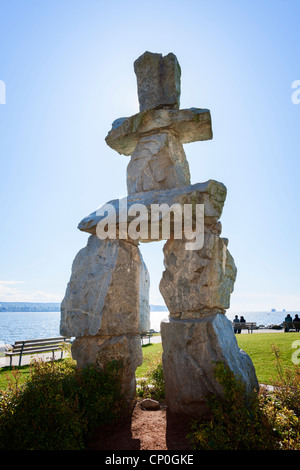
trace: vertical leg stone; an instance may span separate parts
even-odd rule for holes
[[[236,376],[242,380],[246,385],[248,393],[259,388],[253,365],[249,356],[238,347],[235,336],[232,331],[232,325],[224,314],[216,314],[194,320],[173,320],[161,322],[161,330],[163,349],[163,369],[167,404],[171,412],[192,415],[201,415],[207,413],[207,396],[211,394],[222,395],[222,389],[214,376],[215,361],[220,361],[230,368]]]
[[[231,323],[224,314],[229,305],[230,297],[236,276],[236,269],[234,261],[227,248],[227,241],[206,227],[203,247],[199,250],[186,250],[184,240],[168,240],[164,247],[164,257],[165,270],[159,287],[170,313],[170,321],[161,323],[161,330],[163,350],[163,367],[167,405],[172,412],[200,415],[207,412],[206,397],[211,394],[222,395],[222,389],[214,376],[215,362],[222,362],[231,369],[235,376],[244,382],[248,392],[258,388],[257,380],[252,362],[249,356],[238,347]]]
[[[216,313],[223,313],[230,307],[230,294],[232,293],[237,271],[234,261],[227,247],[227,239],[221,238],[216,234],[205,228],[204,245],[200,250],[186,250],[185,241],[178,239],[169,239],[164,246],[164,261],[165,269],[160,284],[160,289],[170,313],[170,317],[183,319],[198,318],[204,315]]]
[[[129,405],[133,402],[136,390],[136,385],[135,372],[138,366],[142,365],[143,359],[140,336],[141,335],[126,334],[117,336],[105,335],[88,336],[76,338],[73,343],[72,348],[72,354],[76,361],[79,368],[87,364],[95,364],[101,368],[105,368],[108,363],[112,361],[118,361],[122,362],[121,379],[120,387]]]
[[[101,240],[94,236],[90,236],[87,246],[81,250],[74,259],[71,276],[61,308],[61,322],[60,331],[62,335],[75,337],[72,347],[72,354],[79,367],[91,363],[95,363],[104,367],[106,363],[113,359],[122,361],[124,366],[122,373],[122,389],[127,395],[129,400],[134,397],[135,389],[135,370],[142,362],[142,354],[140,336],[140,329],[149,325],[149,275],[138,248],[135,244],[121,240]]]

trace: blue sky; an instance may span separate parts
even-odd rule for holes
[[[144,51],[175,54],[181,66],[181,108],[202,107],[211,110],[214,137],[212,141],[184,145],[194,183],[215,179],[224,183],[228,192],[222,216],[222,235],[229,239],[229,249],[236,262],[238,274],[231,300],[231,310],[300,309],[299,203],[300,199],[299,129],[300,105],[292,102],[292,83],[300,78],[300,37],[299,26],[300,4],[298,0],[165,0],[146,2],[137,1],[67,0],[0,0],[0,80],[6,84],[6,104],[0,104],[1,219],[0,244],[0,301],[59,301],[63,298],[75,254],[86,245],[88,235],[77,230],[78,223],[102,203],[126,194],[126,168],[130,158],[117,154],[104,141],[114,119],[138,113],[137,91],[133,63]],[[163,268],[162,242],[140,245],[151,276],[151,303],[162,303],[158,288]]]

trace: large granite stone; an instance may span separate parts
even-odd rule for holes
[[[141,137],[154,134],[160,132],[170,132],[177,136],[181,143],[184,144],[192,142],[208,140],[212,139],[212,127],[210,111],[207,109],[191,108],[178,110],[172,109],[163,109],[143,111],[130,117],[119,118],[114,121],[111,129],[105,139],[107,145],[121,154],[128,156],[132,154],[136,147]]]
[[[190,173],[188,164],[183,147],[179,140],[170,133],[161,133],[143,137],[139,141],[132,155],[127,168],[127,186],[128,194],[132,194],[152,190],[167,189],[190,185]]]
[[[169,239],[164,246],[164,264],[165,268],[160,284],[160,291],[168,308],[171,317],[184,319],[197,318],[215,313],[224,313],[230,306],[230,294],[232,293],[237,271],[234,261],[227,247],[227,239],[221,238],[207,229],[204,234],[204,246],[198,250],[186,250],[184,240]]]
[[[223,389],[214,376],[215,362],[220,362],[229,367],[232,371],[245,385],[248,393],[259,388],[253,364],[249,356],[238,347],[231,323],[225,315],[218,314],[196,320],[184,321],[179,320],[162,321],[161,330],[163,350],[163,370],[167,404],[170,411],[174,413],[182,413],[195,416],[205,414],[207,410],[207,396],[211,394],[222,395]]]
[[[142,364],[143,360],[141,345],[140,335],[133,335],[123,334],[125,335],[113,336],[100,335],[92,336],[86,336],[75,339],[72,344],[72,356],[77,362],[77,367],[82,367],[88,364],[94,364],[104,369],[109,362],[114,361],[118,361],[122,366],[120,373],[120,386],[122,391],[126,397],[128,403],[132,403],[135,397],[136,389],[136,383],[135,374],[136,368]]]
[[[120,227],[120,207],[127,207],[127,211],[125,220],[126,232],[131,222],[136,218],[135,210],[131,216],[129,211],[137,206],[134,204],[139,204],[145,207],[145,216],[149,226],[147,238],[144,231],[135,241],[145,242],[162,240],[162,232],[160,227],[159,232],[161,236],[155,239],[151,237],[151,222],[157,222],[161,226],[164,221],[164,213],[159,213],[155,220],[153,214],[153,205],[161,206],[164,204],[170,208],[177,204],[181,206],[183,214],[184,204],[190,204],[194,209],[197,204],[204,204],[204,218],[206,226],[215,227],[221,215],[227,191],[223,184],[213,180],[210,180],[204,183],[199,183],[167,190],[155,190],[132,194],[127,197],[120,200],[116,199],[108,202],[92,213],[81,221],[78,226],[79,230],[95,235],[97,234],[97,226],[99,222],[108,224],[112,226],[115,222],[116,235],[118,239],[119,235]],[[170,235],[172,235],[173,225],[171,225]],[[165,217],[169,216],[166,213]]]
[[[157,53],[152,53],[147,51],[134,62],[134,69],[137,78],[139,105],[140,103],[140,111],[160,107],[164,107],[179,108],[180,94],[180,84],[181,70],[176,57],[172,52],[165,56]]]
[[[144,329],[149,323],[149,276],[147,270],[137,246],[122,240],[101,240],[94,236],[88,238],[87,246],[79,251],[73,262],[71,277],[67,287],[65,296],[61,305],[61,320],[60,331],[63,336],[76,337],[99,335],[109,335],[138,334],[140,330],[140,321]]]

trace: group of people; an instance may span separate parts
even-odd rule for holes
[[[300,319],[296,313],[294,319],[292,318],[290,314],[287,314],[284,321],[285,323],[285,331],[287,332],[292,328],[296,330],[296,332],[300,332]],[[241,328],[239,328],[240,324],[247,321],[245,319],[242,315],[239,319],[237,314],[235,317],[233,321],[234,331],[235,335],[237,333],[241,333]]]
[[[241,333],[241,328],[239,328],[240,323],[242,323],[246,322],[245,318],[242,316],[241,315],[239,320],[238,315],[235,315],[235,317],[233,321],[234,323],[234,331],[235,335],[237,333]]]
[[[285,318],[285,331],[287,332],[291,329],[289,328],[294,328],[298,333],[300,330],[300,319],[298,316],[298,314],[295,314],[295,318],[293,320],[290,314],[288,314]]]

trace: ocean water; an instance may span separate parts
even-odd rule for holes
[[[0,344],[3,343],[12,344],[16,341],[54,337],[60,336],[60,312],[0,312]],[[160,323],[162,319],[168,317],[168,311],[162,312],[151,312],[150,317],[150,328],[156,331],[160,331]]]
[[[59,327],[60,329],[60,312],[0,312],[0,343],[5,343],[12,344],[16,341],[60,336]],[[246,321],[251,321],[256,322],[258,326],[261,325],[267,327],[271,325],[278,325],[284,321],[285,317],[289,312],[293,319],[296,313],[300,316],[300,311],[287,312],[283,311],[279,312],[234,312],[225,314],[232,321],[236,313],[239,317],[243,315]],[[164,318],[168,318],[168,311],[154,311],[150,313],[150,328],[160,332],[160,323]]]
[[[60,329],[60,312],[0,312],[0,343],[2,342],[12,344],[16,341],[54,337],[60,336],[59,327]]]

